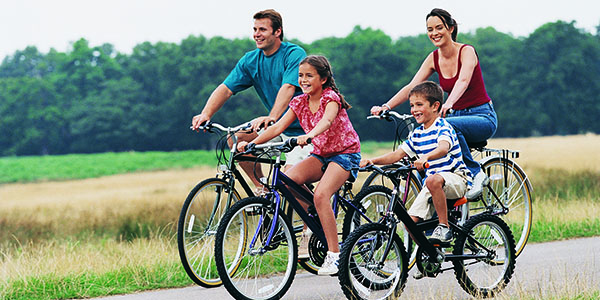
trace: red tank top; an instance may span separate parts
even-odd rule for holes
[[[463,94],[453,106],[452,109],[459,110],[477,106],[490,102],[491,100],[486,91],[480,66],[479,61],[473,71],[471,79],[467,88]],[[438,49],[433,52],[435,69],[438,74],[439,82],[443,90],[448,93],[451,93],[460,74],[462,64],[461,63],[461,54],[463,47],[468,46],[465,44],[459,49],[457,74],[451,78],[443,78],[438,62],[439,58]]]

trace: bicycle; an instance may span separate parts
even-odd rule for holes
[[[270,192],[261,197],[250,197],[239,201],[226,212],[219,225],[215,243],[215,258],[218,272],[228,292],[236,299],[277,299],[283,296],[290,286],[296,271],[297,252],[296,233],[303,230],[301,226],[293,227],[290,219],[294,211],[313,232],[309,242],[309,254],[312,261],[319,265],[323,263],[327,249],[325,236],[314,205],[312,192],[303,185],[298,185],[282,172],[280,158],[276,157],[269,174],[270,182],[264,182]],[[296,146],[296,139],[292,138],[286,142],[252,145],[246,152],[264,149],[268,152],[274,150],[286,153]],[[365,211],[365,207],[358,207],[356,202],[334,194],[334,202],[345,211],[355,211],[368,222],[373,222]],[[309,204],[308,211],[305,211],[299,201],[304,201]],[[348,235],[351,228],[343,228],[343,235]],[[294,193],[300,196],[302,200],[295,199]],[[383,204],[376,204],[372,207],[379,207]],[[285,202],[289,206],[285,210]]]
[[[201,130],[213,133],[215,129],[225,133],[218,142],[216,148],[219,165],[219,172],[215,177],[206,179],[197,184],[190,192],[185,200],[179,217],[177,231],[177,238],[179,254],[184,269],[189,277],[197,284],[206,288],[218,287],[222,284],[213,260],[214,238],[218,224],[224,213],[232,204],[242,199],[236,187],[236,181],[240,184],[248,197],[255,194],[238,169],[235,162],[240,161],[257,161],[254,157],[237,155],[233,150],[229,152],[229,158],[225,157],[224,152],[227,147],[225,139],[232,138],[234,150],[237,143],[236,133],[250,130],[251,123],[247,122],[234,127],[226,127],[220,124],[210,122],[198,128]],[[259,159],[258,162],[271,163],[265,159]]]
[[[474,159],[478,157],[482,169],[488,176],[490,180],[488,184],[484,185],[484,189],[481,195],[474,199],[469,199],[468,206],[468,213],[462,218],[465,219],[483,212],[499,215],[507,222],[513,231],[516,241],[516,249],[517,257],[523,251],[530,234],[532,222],[532,199],[531,195],[532,187],[528,177],[524,171],[513,159],[519,158],[519,151],[504,149],[487,148],[487,141],[476,143],[468,143],[469,149],[473,154]],[[377,116],[368,116],[369,119],[373,118],[384,119],[388,121],[393,121],[396,125],[396,139],[393,146],[401,142],[402,138],[414,129],[414,124],[411,120],[413,115],[401,114],[394,111],[388,110]],[[374,172],[366,180],[362,189],[375,184],[391,188],[395,184],[382,174]],[[421,178],[417,176],[404,207],[409,208],[421,188]],[[383,170],[398,168],[398,163],[382,167]]]
[[[499,293],[509,282],[514,271],[516,254],[514,238],[507,224],[497,216],[487,213],[479,214],[470,218],[461,226],[458,221],[461,217],[461,210],[456,208],[467,199],[448,199],[449,215],[449,223],[455,242],[443,243],[428,240],[424,232],[437,226],[438,222],[437,218],[415,223],[408,214],[404,206],[398,204],[406,200],[410,180],[405,180],[404,193],[398,192],[402,189],[399,185],[394,188],[393,197],[379,222],[361,225],[346,238],[340,253],[338,278],[343,291],[348,299],[395,299],[399,297],[406,283],[408,270],[408,255],[396,231],[396,226],[404,226],[418,246],[416,260],[416,266],[424,276],[435,277],[442,272],[453,269],[460,286],[470,294],[476,297],[492,297]],[[391,171],[406,177],[413,176],[414,166],[403,166]],[[453,268],[443,268],[443,262],[452,262]],[[399,200],[399,193],[405,199]]]

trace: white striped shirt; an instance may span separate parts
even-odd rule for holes
[[[411,157],[419,157],[432,151],[438,147],[440,141],[447,141],[450,145],[450,149],[446,155],[440,158],[429,160],[429,167],[426,171],[426,177],[441,172],[448,172],[462,174],[466,175],[469,187],[471,184],[471,174],[462,160],[462,155],[460,146],[455,132],[452,126],[444,119],[438,117],[430,127],[425,129],[423,124],[415,129],[406,141],[401,145],[401,149]]]

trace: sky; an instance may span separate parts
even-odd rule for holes
[[[439,7],[448,10],[458,23],[460,41],[460,32],[473,32],[478,28],[492,26],[497,30],[518,37],[527,36],[543,24],[560,20],[568,22],[575,21],[575,26],[593,34],[600,23],[600,0],[504,0],[500,1],[462,0],[405,1],[401,0],[351,0],[257,1],[239,0],[233,1],[190,0],[1,0],[0,5],[0,60],[28,46],[36,46],[41,53],[46,53],[52,48],[60,52],[68,51],[74,41],[84,37],[93,47],[110,42],[120,53],[130,53],[134,46],[143,42],[179,42],[190,35],[210,37],[251,38],[254,12],[271,7],[282,13],[285,38],[296,38],[306,43],[325,37],[345,37],[357,25],[381,30],[394,39],[425,33],[425,17],[432,8]]]

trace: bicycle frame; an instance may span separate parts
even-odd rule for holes
[[[403,205],[397,206],[397,203],[406,203],[410,186],[411,176],[416,176],[413,172],[416,168],[409,166],[402,166],[395,170],[388,173],[401,175],[405,181],[403,198],[400,202],[398,198],[398,193],[401,187],[395,183],[395,187],[392,193],[392,198],[384,215],[382,222],[388,227],[391,238],[395,232],[397,226],[401,223],[405,226],[411,237],[420,248],[429,255],[430,260],[437,262],[478,258],[485,258],[489,255],[461,255],[445,254],[438,250],[439,245],[435,245],[430,242],[425,235],[425,231],[436,227],[438,223],[438,218],[426,220],[416,223],[412,219]],[[481,247],[488,250],[476,240],[472,239],[464,229],[449,217],[449,224],[452,229],[466,235],[473,241]],[[391,247],[391,243],[388,243],[388,249],[385,249],[381,264],[384,261]],[[456,200],[449,200],[450,204]],[[388,176],[391,179],[397,176]]]
[[[310,205],[314,205],[313,195],[309,190],[298,184],[291,179],[281,171],[281,161],[278,156],[275,161],[271,186],[269,188],[270,192],[275,198],[274,216],[269,231],[266,246],[269,246],[273,240],[275,229],[275,223],[278,217],[283,202],[282,195],[288,202],[291,206],[288,208],[294,210],[308,227],[312,230],[313,234],[325,245],[327,245],[327,241],[318,217],[311,212],[305,211],[298,199],[294,196],[293,191],[301,197]],[[370,222],[373,222],[357,207],[352,203],[335,192],[333,204],[332,204],[336,218],[338,212],[337,207],[341,206],[347,209],[354,209],[364,218]],[[260,232],[256,231],[250,244],[250,248],[252,248]],[[258,228],[262,228],[264,220],[261,216]],[[289,217],[291,216],[291,210],[284,213]]]

